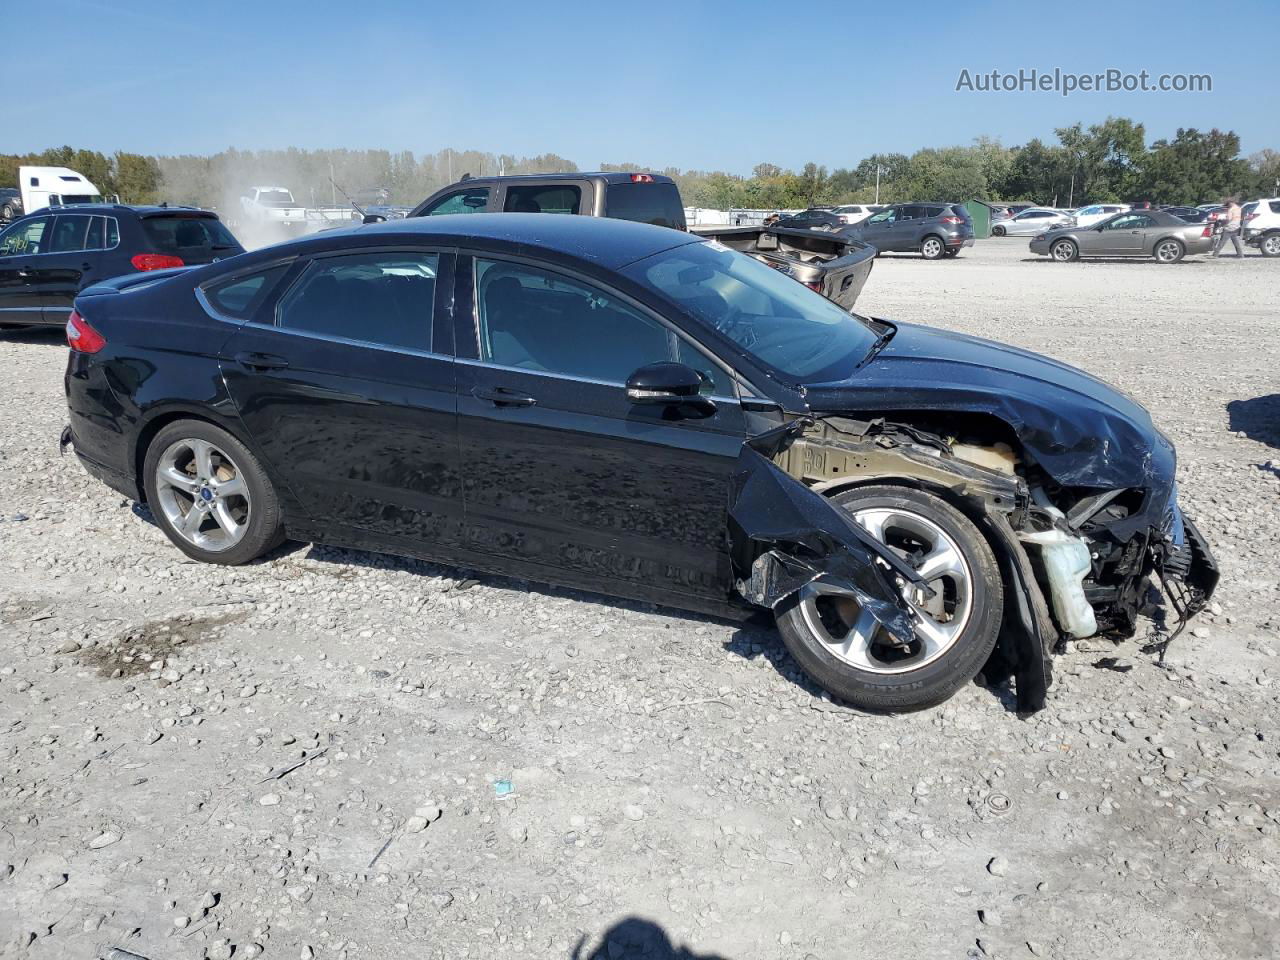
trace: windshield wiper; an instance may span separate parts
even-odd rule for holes
[[[875,322],[885,325],[886,329],[879,335],[867,352],[862,361],[858,364],[859,368],[865,365],[869,362],[887,345],[897,332],[897,326],[889,321],[882,320],[877,318]]]

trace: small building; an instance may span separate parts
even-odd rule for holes
[[[994,206],[988,202],[976,199],[968,200],[964,205],[973,223],[974,236],[978,239],[985,239],[990,237],[992,216]]]

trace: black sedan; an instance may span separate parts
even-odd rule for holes
[[[1173,450],[1140,406],[1090,376],[1045,358],[979,339],[854,316],[757,260],[683,232],[604,218],[473,214],[332,231],[153,280],[121,278],[84,291],[68,323],[70,424],[63,436],[90,473],[148,506],[165,533],[188,556],[211,563],[244,564],[288,538],[405,554],[731,617],[769,608],[794,658],[829,692],[867,709],[904,710],[941,702],[981,670],[990,683],[1014,675],[1023,707],[1042,706],[1049,677],[1047,653],[1061,636],[1132,632],[1149,573],[1163,577],[1184,617],[1195,613],[1212,592],[1217,576],[1206,546],[1176,505]]]

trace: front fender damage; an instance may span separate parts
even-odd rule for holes
[[[729,501],[729,546],[737,590],[747,601],[773,610],[812,581],[846,591],[876,618],[895,641],[910,642],[914,636],[914,615],[904,596],[907,586],[930,597],[934,593],[909,564],[851,520],[821,492],[833,478],[829,465],[839,463],[838,474],[863,480],[887,479],[946,491],[979,524],[997,556],[1005,586],[1006,608],[999,641],[982,673],[989,684],[1015,679],[1019,711],[1030,712],[1043,708],[1051,678],[1049,654],[1058,638],[1045,600],[1010,520],[1020,520],[1027,499],[1024,483],[945,455],[945,448],[929,450],[935,440],[903,426],[898,440],[882,422],[840,421],[833,423],[804,416],[752,438],[742,446],[731,482]]]

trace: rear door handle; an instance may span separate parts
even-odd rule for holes
[[[501,387],[491,387],[475,386],[471,392],[476,398],[490,402],[497,406],[516,406],[523,407],[532,406],[537,403],[536,398]]]
[[[235,354],[234,359],[243,366],[251,370],[260,371],[288,368],[289,364],[285,358],[276,355],[254,352],[243,352]]]

